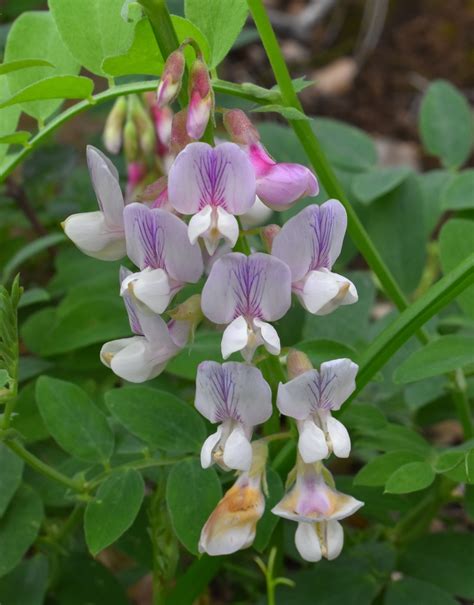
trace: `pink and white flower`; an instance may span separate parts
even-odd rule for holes
[[[336,260],[340,254],[347,225],[347,215],[343,206],[338,200],[329,200],[320,206],[312,205],[307,207],[287,222],[273,241],[272,254],[287,264],[291,270],[292,288],[304,308],[311,313],[318,315],[326,315],[341,305],[354,304],[358,299],[357,291],[353,283],[345,277],[331,271]]]
[[[249,470],[252,463],[252,447],[250,442],[254,426],[263,423],[270,417],[272,412],[271,390],[258,368],[235,362],[228,362],[221,365],[212,361],[207,361],[200,364],[197,371],[195,405],[200,413],[213,423],[220,423],[216,432],[208,437],[202,446],[201,461],[203,468],[207,468],[216,462],[225,469]]]
[[[191,143],[178,155],[170,170],[168,182],[168,194],[171,205],[179,212],[186,215],[193,215],[188,226],[189,240],[194,244],[199,237],[203,238],[208,251],[212,256],[222,237],[233,247],[238,240],[239,228],[235,215],[244,214],[255,202],[255,178],[252,167],[245,153],[234,143],[224,143],[214,148],[204,143]]]
[[[214,100],[212,87],[207,66],[202,60],[198,58],[194,62],[191,68],[189,84],[189,103],[186,124],[186,129],[189,136],[193,139],[197,140],[202,137],[209,121],[213,107]]]
[[[176,216],[159,208],[151,209],[142,204],[134,203],[127,206],[124,214],[127,255],[141,271],[128,275],[121,285],[121,295],[130,292],[140,304],[155,313],[164,312],[173,296],[187,283],[196,283],[202,275],[203,267],[201,252],[198,245],[194,245],[189,242],[186,225]]]
[[[331,412],[339,409],[355,389],[355,378],[359,367],[349,359],[338,359],[321,364],[320,370],[312,369],[301,374],[285,384],[280,383],[277,398],[277,406],[281,413],[296,419],[299,431],[298,449],[304,463],[311,463],[327,458],[332,451],[337,457],[344,458],[349,456],[351,445],[349,434],[343,424],[337,419],[332,417]]]
[[[277,320],[284,316],[291,306],[291,278],[289,269],[283,262],[267,254],[256,253],[249,256],[239,253],[231,253],[225,255],[214,263],[202,292],[202,309],[205,316],[216,324],[228,324],[223,334],[221,346],[223,359],[227,358],[234,352],[241,351],[245,360],[250,361],[257,347],[263,345],[272,355],[280,354],[280,340],[276,330],[269,322]]]
[[[92,183],[100,210],[72,215],[67,218],[62,225],[65,233],[82,252],[89,256],[102,260],[117,260],[125,256],[125,244],[123,215],[125,204],[124,198],[120,187],[118,171],[110,160],[99,150],[89,145],[87,149],[87,162]]]

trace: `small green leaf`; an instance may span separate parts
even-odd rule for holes
[[[7,575],[0,579],[0,602],[6,605],[43,605],[48,583],[48,560],[46,556],[42,554],[37,554],[31,558],[24,560],[12,571]]]
[[[407,450],[396,450],[378,456],[367,463],[357,474],[354,478],[354,485],[360,485],[373,487],[378,486],[383,486],[398,468],[415,461],[421,461],[422,457],[418,454]]]
[[[139,472],[131,468],[126,470],[113,472],[100,486],[94,499],[87,505],[84,522],[86,541],[90,551],[94,556],[117,540],[133,523],[140,509],[144,496],[144,482]]]
[[[102,61],[108,57],[119,55],[127,50],[133,38],[134,24],[124,20],[120,14],[125,0],[80,0],[49,0],[49,6],[57,27],[65,44],[76,60],[94,74],[103,76]]]
[[[120,423],[136,436],[156,448],[175,453],[198,452],[206,436],[205,426],[200,416],[193,407],[168,392],[140,386],[133,386],[113,390],[106,393],[105,398],[107,406]]]
[[[334,359],[348,358],[354,361],[357,359],[358,354],[356,350],[346,344],[330,340],[320,339],[322,340],[307,340],[297,344],[294,348],[306,354],[309,358],[314,367],[318,367],[322,363]]]
[[[397,167],[393,168],[379,168],[356,175],[352,183],[352,188],[353,192],[360,202],[367,205],[376,199],[388,193],[400,185],[412,172],[409,168],[403,167]]]
[[[43,516],[43,508],[41,500],[36,492],[27,486],[22,486],[16,493],[0,522],[0,577],[5,575],[17,566],[25,553],[34,541],[39,531]]]
[[[400,494],[408,493],[421,490],[429,486],[434,480],[436,474],[429,463],[422,461],[406,463],[396,470],[388,479],[386,483],[385,492],[389,493]]]
[[[446,210],[461,210],[474,209],[474,169],[470,169],[464,171],[453,179],[446,188],[443,193],[442,200],[443,208]]]
[[[167,504],[175,533],[183,545],[194,555],[198,555],[198,543],[201,530],[222,495],[220,482],[214,469],[202,469],[199,460],[187,460],[174,465],[169,475],[166,490]]]
[[[19,107],[14,106],[12,107],[6,108],[0,111],[0,136],[6,136],[12,134],[16,129],[21,111]],[[7,79],[0,77],[0,99],[3,99],[10,95],[8,87]],[[0,166],[2,163],[8,150],[8,144],[0,144]]]
[[[447,335],[429,343],[419,350],[410,355],[397,369],[394,374],[394,380],[398,383],[407,383],[442,374],[464,367],[469,364],[474,363],[474,339],[466,336],[451,335]]]
[[[288,120],[307,120],[311,119],[301,111],[293,107],[288,107],[276,104],[269,104],[252,109],[252,112],[259,112],[264,113],[271,112],[280,114]]]
[[[41,59],[22,59],[5,62],[0,65],[0,75],[6,74],[15,71],[26,69],[33,67],[54,67],[54,65],[48,61]]]
[[[245,22],[248,12],[247,2],[243,0],[208,0],[204,3],[200,0],[185,0],[185,15],[187,19],[197,26],[208,40],[211,52],[210,68],[214,68],[222,61],[229,51],[237,38]]]
[[[27,131],[17,131],[10,134],[0,136],[0,145],[5,144],[9,145],[12,144],[22,145],[26,145],[31,136],[31,133]]]
[[[406,576],[396,581],[390,583],[387,588],[384,601],[384,605],[406,605],[410,604],[423,605],[458,605],[458,601],[453,598],[450,594],[442,590],[435,585],[418,579]]]
[[[23,470],[23,461],[4,444],[0,442],[0,518],[3,515],[12,498],[17,490],[21,482]]]
[[[74,384],[45,376],[38,378],[36,389],[36,397],[41,415],[52,436],[63,449],[78,459],[94,463],[108,461],[113,451],[114,443],[114,438],[105,416],[82,389]]]
[[[440,453],[434,464],[434,468],[436,472],[440,473],[444,473],[452,470],[458,466],[465,458],[465,451],[458,449],[451,449]]]
[[[424,96],[420,109],[419,127],[423,145],[428,152],[440,158],[444,166],[451,168],[460,167],[468,158],[472,149],[473,137],[473,120],[470,107],[467,101],[459,91],[447,81],[439,80],[432,83],[428,88]]]
[[[81,76],[66,76],[52,76],[34,83],[20,90],[7,99],[0,103],[0,109],[9,106],[35,101],[54,99],[83,99],[88,98],[92,95],[94,84],[91,79]]]
[[[284,491],[284,487],[281,478],[273,469],[269,468],[267,471],[266,477],[268,488],[268,498],[266,496],[265,511],[262,517],[258,522],[256,535],[253,546],[258,552],[262,553],[267,547],[279,518],[270,511],[279,501],[283,497]]]

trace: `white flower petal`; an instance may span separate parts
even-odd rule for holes
[[[334,418],[329,414],[326,420],[326,427],[332,446],[332,450],[337,457],[342,458],[346,458],[349,456],[351,448],[351,442],[349,434],[344,425],[338,420]]]
[[[316,524],[301,522],[298,525],[295,535],[295,545],[301,557],[308,562],[317,562],[321,560],[322,556],[321,544],[316,529]]]
[[[216,432],[207,437],[202,446],[200,459],[202,468],[208,468],[214,464],[213,456],[213,452],[216,447],[221,439],[222,431],[222,427],[223,426],[219,425]]]
[[[245,471],[249,470],[252,462],[252,448],[241,424],[237,424],[225,442],[223,460],[225,465],[229,468],[237,470]]]
[[[206,233],[210,229],[212,222],[212,209],[209,205],[204,207],[201,211],[195,214],[191,219],[188,225],[188,236],[191,244],[195,244],[198,238]]]
[[[121,284],[121,294],[130,289],[137,300],[143,304],[149,309],[155,313],[159,314],[164,312],[168,307],[171,297],[171,289],[167,273],[162,269],[150,269],[148,268],[140,272],[130,274]]]
[[[314,423],[312,419],[303,420],[298,422],[299,436],[298,445],[298,449],[305,463],[313,463],[324,459],[329,455],[329,451],[324,432]]]
[[[326,557],[328,560],[332,560],[338,557],[342,550],[344,542],[344,534],[342,525],[337,521],[331,520],[326,522]]]
[[[137,336],[129,339],[129,343],[119,351],[114,354],[110,362],[110,367],[116,375],[130,382],[139,383],[149,380],[159,374],[165,368],[165,363],[156,363],[153,358],[153,353],[149,344],[145,338]],[[106,349],[107,345],[113,345],[108,343],[102,348],[101,355],[102,360],[111,350],[111,346]]]
[[[248,341],[248,326],[244,317],[239,316],[230,323],[226,328],[223,334],[221,345],[222,358],[226,359],[233,353],[244,349]]]
[[[265,224],[269,220],[273,213],[273,209],[267,207],[256,195],[255,202],[251,208],[241,216],[241,221],[244,226],[248,227],[252,227],[259,226]]]
[[[280,340],[278,334],[276,330],[272,325],[257,318],[253,322],[254,324],[260,331],[261,336],[263,340],[263,343],[268,352],[274,355],[279,355],[281,350]]]
[[[226,531],[216,532],[209,536],[206,530],[207,525],[205,525],[202,531],[198,547],[200,553],[206,553],[211,556],[229,555],[251,545],[255,537],[255,525],[250,523],[246,524],[240,524],[233,527],[229,526]]]
[[[220,234],[228,241],[232,248],[234,247],[237,241],[239,234],[239,226],[237,220],[234,216],[218,206],[216,210],[217,216],[217,229]]]
[[[118,260],[124,257],[126,252],[124,232],[121,228],[112,228],[107,225],[103,212],[99,211],[93,212],[80,213],[69,216],[64,222],[63,227],[65,233],[82,252],[89,256],[102,260]]]
[[[358,299],[357,290],[352,282],[339,274],[333,273],[326,269],[319,270],[310,272],[304,281],[303,290],[297,290],[297,293],[303,306],[311,313],[318,315],[326,315],[330,313],[340,306],[356,303]]]

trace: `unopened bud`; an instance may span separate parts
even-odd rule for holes
[[[295,349],[291,349],[288,354],[287,359],[287,367],[288,377],[290,380],[314,368],[308,356],[304,353]]]
[[[144,190],[138,195],[137,199],[141,201],[148,202],[155,201],[157,197],[161,195],[167,188],[167,177],[160,177],[159,179],[146,186]]]
[[[127,119],[125,125],[123,134],[124,138],[124,149],[126,158],[128,162],[133,162],[138,158],[139,145],[137,129],[132,119]]]
[[[271,252],[274,239],[278,234],[282,228],[275,224],[271,224],[264,227],[260,230],[260,235],[266,250],[269,254]]]
[[[168,312],[171,318],[178,321],[185,321],[190,322],[193,326],[197,326],[202,320],[204,318],[201,307],[201,294],[195,294]]]
[[[104,147],[112,154],[117,154],[120,150],[122,143],[123,126],[127,111],[127,103],[126,98],[123,96],[117,99],[112,108],[107,118],[104,129],[103,136]]]
[[[197,140],[201,138],[204,133],[210,117],[213,106],[213,93],[208,68],[202,60],[196,59],[191,69],[189,88],[189,96],[190,100],[189,105],[186,126],[187,134],[193,139]]]
[[[149,113],[140,100],[137,95],[133,95],[130,102],[130,115],[135,123],[140,147],[145,155],[149,155],[154,154],[156,144],[155,131],[153,123]]]
[[[250,145],[260,141],[260,136],[257,130],[244,112],[239,109],[233,109],[224,112],[223,119],[224,126],[229,134],[233,142],[242,145]]]
[[[169,147],[170,142],[173,118],[173,111],[168,106],[160,108],[155,104],[152,109],[155,125],[155,129],[159,142],[164,146]]]
[[[157,105],[161,108],[168,104],[172,103],[177,97],[180,91],[185,67],[185,58],[183,52],[180,50],[176,50],[169,55],[166,61],[160,82],[157,91]]]
[[[176,155],[192,141],[187,132],[186,126],[187,120],[187,109],[185,109],[180,111],[173,116],[171,132],[170,147],[171,152]]]

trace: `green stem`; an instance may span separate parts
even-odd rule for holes
[[[452,396],[457,412],[458,417],[462,426],[465,440],[468,440],[474,437],[474,429],[473,422],[469,400],[467,394],[467,386],[465,377],[462,369],[457,369],[453,375],[453,389]]]

